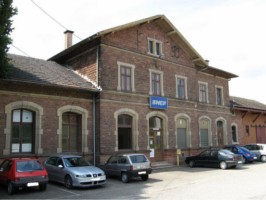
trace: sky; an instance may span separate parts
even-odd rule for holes
[[[239,76],[238,78],[234,78],[229,81],[229,90],[230,96],[236,96],[255,100],[260,102],[266,104],[266,91],[262,90],[264,84],[266,87],[266,53],[265,49],[266,45],[266,0],[133,0],[45,0],[13,0],[13,6],[18,9],[18,14],[12,18],[14,31],[10,34],[14,44],[10,46],[9,53],[33,57],[47,60],[54,55],[64,50],[64,32],[66,29],[74,31],[74,35],[73,42],[74,44],[100,31],[156,15],[161,14],[165,15],[177,29],[188,41],[192,46],[205,60],[209,60],[209,65],[216,68],[230,72]]]

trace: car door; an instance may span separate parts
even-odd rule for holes
[[[110,157],[110,158],[105,165],[105,171],[106,175],[110,175],[119,176],[120,174],[120,172],[118,172],[118,168],[117,166],[118,162],[118,158],[117,156],[114,156]]]
[[[197,161],[196,161],[198,165],[207,166],[209,166],[208,160],[210,155],[210,150],[206,150],[201,153],[200,154],[197,159]]]
[[[219,166],[219,162],[220,162],[218,158],[218,150],[212,150],[210,153],[209,157],[208,158],[208,162],[209,166],[214,167]]]
[[[52,158],[48,158],[50,159],[46,161],[45,166],[48,173],[49,179],[50,180],[52,180],[58,182],[63,182],[61,175],[62,167],[59,167],[58,163],[59,161],[57,160],[61,160],[61,164],[62,163],[62,159],[57,157],[50,157]],[[63,163],[62,166],[64,167]]]
[[[7,183],[5,182],[9,179],[7,178],[12,178],[8,176],[11,176],[12,162],[13,161],[7,160],[6,160],[1,164],[0,169],[0,183],[5,184]]]

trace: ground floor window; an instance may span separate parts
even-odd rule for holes
[[[235,125],[232,125],[232,141],[233,143],[237,143],[238,142],[237,135],[237,130]]]
[[[35,113],[29,110],[23,109],[16,109],[12,111],[12,122],[11,143],[11,153],[33,153],[34,149],[35,133],[34,131]]]
[[[118,116],[118,149],[132,149],[132,117],[129,115],[123,114]]]
[[[62,121],[62,151],[65,152],[76,152],[81,151],[81,115],[79,114],[74,113],[70,112],[67,112],[63,114]]]

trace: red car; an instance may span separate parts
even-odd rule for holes
[[[40,161],[36,158],[7,158],[1,163],[0,168],[0,183],[6,185],[7,185],[7,190],[9,194],[13,194],[17,189],[29,188],[30,187],[37,187],[41,190],[45,190],[48,183],[48,175],[46,170]]]

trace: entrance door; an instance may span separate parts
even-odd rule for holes
[[[149,139],[150,149],[153,149],[154,151],[154,157],[155,161],[162,161],[163,159],[163,130],[161,126],[162,124],[162,119],[161,119],[158,117],[154,117],[150,119],[150,123]]]
[[[266,142],[265,137],[265,127],[256,127],[256,142],[259,143],[265,143]]]

